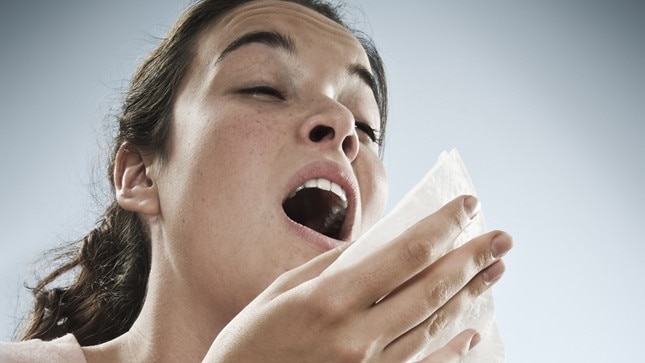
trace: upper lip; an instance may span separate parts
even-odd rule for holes
[[[336,162],[327,160],[328,161],[317,161],[309,164],[300,169],[289,181],[288,185],[285,188],[281,202],[283,204],[293,191],[308,181],[319,178],[326,179],[340,186],[346,194],[347,198],[347,213],[340,233],[339,240],[348,241],[351,237],[353,225],[356,217],[359,193],[358,188],[358,184],[353,171],[348,170]]]

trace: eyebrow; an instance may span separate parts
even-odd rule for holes
[[[235,50],[243,46],[255,43],[265,44],[266,45],[273,48],[285,50],[290,53],[295,53],[295,43],[291,38],[275,31],[258,31],[245,34],[236,39],[225,48],[217,59],[216,63],[218,63],[226,56]]]
[[[275,31],[257,31],[244,34],[233,41],[224,49],[216,61],[217,64],[230,53],[243,46],[255,43],[263,44],[276,49],[282,49],[290,53],[296,53],[295,41],[288,36]],[[376,79],[369,69],[360,64],[356,63],[349,66],[348,70],[350,75],[356,76],[364,82],[371,90],[376,100],[379,101],[379,92]]]

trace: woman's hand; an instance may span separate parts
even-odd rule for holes
[[[341,248],[330,251],[297,268],[282,275],[230,322],[218,335],[207,355],[205,362],[401,362],[410,359],[502,275],[504,267],[500,257],[512,247],[512,240],[505,232],[495,231],[482,235],[449,252],[453,241],[471,221],[479,208],[475,197],[463,196],[452,201],[436,212],[417,223],[391,242],[368,254],[352,266],[332,272],[324,271],[342,252]],[[470,329],[459,334],[443,347],[421,361],[426,363],[441,362],[458,362],[479,340],[479,334]]]

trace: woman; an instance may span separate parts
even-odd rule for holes
[[[380,157],[387,111],[386,89],[381,60],[369,41],[343,24],[332,7],[315,1],[205,1],[192,6],[136,73],[126,99],[109,173],[116,197],[99,226],[84,238],[79,251],[69,263],[51,274],[36,287],[36,308],[24,338],[49,340],[69,334],[64,339],[90,362],[198,361],[217,362],[307,362],[352,361],[401,362],[413,356],[437,331],[501,276],[504,269],[500,257],[512,247],[510,237],[501,231],[485,234],[454,251],[444,251],[478,210],[475,197],[460,197],[352,267],[335,273],[323,272],[348,243],[369,229],[383,214],[387,185]],[[423,362],[459,361],[480,339],[474,330],[466,330]],[[78,269],[78,278],[70,287],[49,289],[49,284],[64,272]]]

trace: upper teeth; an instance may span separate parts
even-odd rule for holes
[[[290,193],[289,198],[292,198],[298,192],[306,188],[318,188],[324,190],[329,191],[335,194],[339,197],[342,202],[342,207],[347,209],[347,198],[346,193],[341,186],[327,179],[321,178],[315,178],[307,181],[303,184],[298,187]]]

